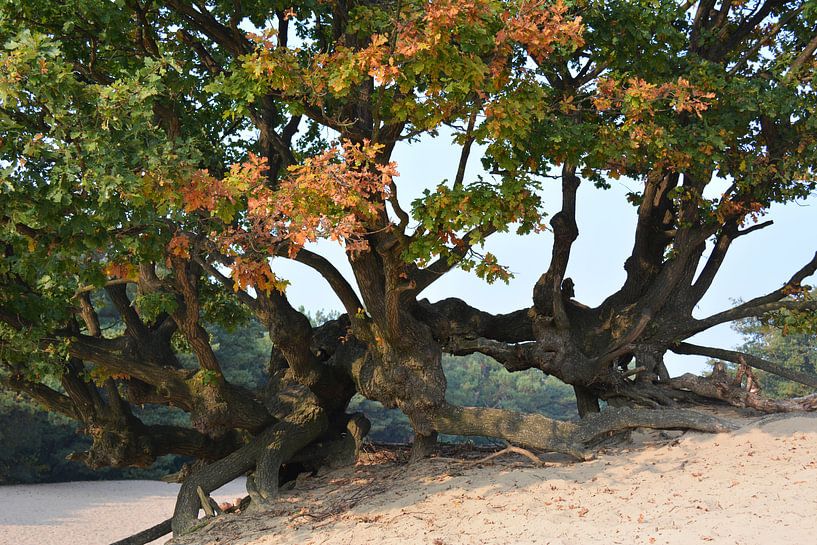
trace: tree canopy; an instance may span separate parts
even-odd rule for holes
[[[266,503],[276,495],[281,463],[339,463],[353,458],[369,423],[345,409],[355,393],[403,411],[415,432],[413,457],[426,455],[440,433],[493,437],[584,458],[593,439],[606,432],[640,426],[721,431],[725,423],[684,406],[714,400],[778,410],[741,392],[741,382],[670,376],[662,360],[667,351],[711,356],[777,373],[816,388],[814,373],[787,370],[761,357],[689,343],[687,338],[717,325],[785,310],[810,321],[817,305],[804,281],[817,270],[817,255],[772,291],[710,316],[692,316],[736,240],[772,224],[762,219],[769,206],[807,197],[815,192],[817,4],[803,0],[666,2],[573,0],[395,0],[375,1],[1,0],[0,5],[0,242],[0,357],[3,383],[82,423],[94,445],[80,457],[92,466],[143,466],[170,452],[207,461],[184,482],[174,517],[174,532],[188,531],[198,509],[197,486],[206,492],[247,471],[252,501]],[[634,181],[629,198],[637,219],[623,285],[593,309],[575,299],[572,280],[565,277],[577,228],[578,186],[590,183],[602,191],[622,175]],[[556,422],[542,415],[449,403],[442,355],[488,355],[510,372],[535,368],[574,387],[581,423]],[[511,272],[481,245],[493,233],[510,231],[553,238],[551,255],[529,256],[542,265],[529,307],[498,316],[479,310],[479,299],[427,301],[422,292],[456,266],[492,282],[509,280]],[[272,342],[264,383],[251,390],[226,376],[209,325],[228,327],[252,316],[264,325]],[[430,190],[411,204],[400,198],[395,150],[442,131],[450,132],[459,167],[452,180],[429,164]],[[295,260],[313,269],[331,286],[346,313],[317,327],[288,302],[287,281],[275,273],[278,260]],[[171,405],[189,413],[190,425],[146,424],[131,407],[145,404]],[[345,277],[314,243],[327,238],[344,247],[354,277]],[[562,188],[560,211],[547,218],[540,188],[554,179]],[[123,326],[106,329],[100,316],[104,292]],[[469,180],[466,165],[479,159],[486,175]],[[724,180],[729,186],[714,198],[706,191]],[[195,356],[191,367],[177,355],[186,349]]]

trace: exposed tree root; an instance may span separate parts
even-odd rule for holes
[[[812,373],[797,371],[752,355],[740,352],[696,345],[684,342],[671,347],[672,351],[679,354],[696,355],[702,355],[735,363],[743,366],[747,366],[765,371],[784,378],[817,389],[817,376]]]
[[[735,429],[731,424],[714,416],[687,409],[636,409],[624,407],[611,407],[599,413],[590,414],[579,422],[568,422],[551,419],[541,415],[516,413],[498,409],[449,406],[442,409],[435,422],[440,432],[460,435],[500,437],[510,442],[527,447],[566,454],[580,460],[591,459],[593,454],[587,449],[597,438],[613,432],[639,428],[694,430],[708,432],[725,432]]]
[[[589,444],[599,437],[613,432],[639,428],[687,430],[692,430],[713,433],[733,431],[737,427],[732,424],[715,416],[693,410],[676,408],[670,409],[637,409],[625,407],[610,408],[597,414],[591,415],[575,425],[577,429],[575,439],[585,444]]]
[[[409,463],[415,463],[425,458],[435,451],[438,443],[437,432],[433,432],[429,435],[426,435],[415,433],[414,439],[409,457]]]
[[[499,409],[472,407],[460,407],[447,405],[439,410],[434,420],[437,430],[442,433],[469,436],[484,436],[501,438],[511,443],[541,450],[563,453],[580,460],[590,459],[591,455],[581,444],[573,439],[577,424],[551,419],[541,415],[518,413]]]

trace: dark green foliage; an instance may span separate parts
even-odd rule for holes
[[[91,443],[79,437],[75,432],[76,423],[58,415],[46,413],[30,402],[9,392],[0,392],[0,445],[0,484],[28,483],[78,479],[94,479],[92,471],[79,464],[73,464],[65,460],[65,456],[75,449],[81,450]]]
[[[449,387],[447,397],[450,403],[458,405],[502,408],[515,411],[542,414],[549,417],[561,419],[571,419],[577,417],[575,399],[572,388],[562,382],[546,376],[537,370],[509,373],[500,365],[490,358],[481,354],[474,354],[467,357],[444,357],[443,364]]]
[[[212,326],[208,328],[215,353],[222,365],[225,377],[232,383],[248,387],[254,390],[263,385],[265,380],[271,346],[268,334],[258,321],[252,320],[245,324],[230,331],[220,326]],[[189,353],[186,357],[193,358]]]

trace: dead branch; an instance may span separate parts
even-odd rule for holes
[[[518,454],[524,456],[533,462],[536,466],[544,466],[546,463],[530,451],[526,449],[510,445],[503,449],[477,460],[468,462],[468,465],[478,465],[486,463],[506,454]]]
[[[171,519],[168,519],[154,526],[111,544],[112,545],[144,545],[150,542],[158,539],[170,533],[171,531]]]

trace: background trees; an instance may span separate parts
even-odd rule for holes
[[[403,412],[413,429],[415,458],[432,449],[438,433],[494,437],[584,457],[593,438],[610,430],[641,426],[724,430],[724,423],[680,407],[712,397],[746,405],[746,396],[727,396],[704,381],[671,378],[662,360],[665,352],[710,355],[782,372],[765,360],[684,342],[691,336],[716,325],[783,310],[813,313],[816,304],[803,282],[817,270],[817,255],[778,289],[703,319],[692,314],[736,240],[771,224],[760,219],[770,205],[809,196],[815,189],[814,7],[806,1],[710,2],[415,1],[303,3],[148,1],[54,3],[44,1],[0,3],[0,36],[5,44],[0,81],[3,171],[0,230],[4,248],[0,319],[5,384],[82,423],[94,444],[81,456],[90,466],[144,466],[169,453],[211,462],[184,481],[173,528],[183,532],[195,521],[197,485],[207,490],[248,471],[252,499],[262,504],[276,495],[280,465],[299,456],[299,463],[335,463],[351,459],[369,425],[345,410],[355,394]],[[576,237],[577,187],[620,176],[637,180],[630,198],[638,218],[623,285],[594,309],[577,301],[567,267]],[[537,369],[574,387],[580,416],[607,410],[576,425],[500,408],[473,408],[466,384],[447,379],[442,355],[488,355],[511,372]],[[454,267],[471,270],[488,281],[507,280],[511,272],[480,246],[493,232],[552,232],[552,255],[530,257],[542,263],[530,307],[497,316],[479,310],[477,301],[423,299],[423,291]],[[410,204],[400,199],[393,151],[445,128],[452,131],[460,166],[452,179],[430,171],[436,188]],[[336,294],[346,313],[318,326],[289,303],[275,260],[293,259],[317,271]],[[263,325],[271,343],[263,382],[227,372],[218,331],[251,317]],[[149,423],[133,409],[144,404],[181,408],[189,422]],[[353,277],[347,278],[312,243],[326,238],[344,246]],[[540,184],[554,177],[562,189],[561,210],[547,220],[542,210]],[[465,173],[479,143],[486,176],[469,180]],[[813,374],[783,372],[805,384],[817,387]],[[107,319],[103,294],[115,312]],[[713,195],[722,179],[731,185]]]
[[[815,342],[812,334],[793,334],[786,336],[781,335],[779,331],[769,326],[754,322],[739,326],[741,331],[749,337],[743,348],[746,352],[765,359],[781,362],[785,366],[804,373],[814,373]],[[802,385],[783,380],[773,374],[760,371],[757,377],[763,390],[769,397],[784,398],[807,395],[814,390]]]
[[[811,316],[783,311],[760,319],[753,318],[738,322],[733,326],[743,336],[744,342],[737,350],[761,359],[778,363],[785,368],[795,372],[814,374],[815,350],[817,346],[816,331]],[[758,370],[752,379],[765,395],[777,399],[783,399],[807,395],[813,392],[813,388],[788,380],[776,374]]]

